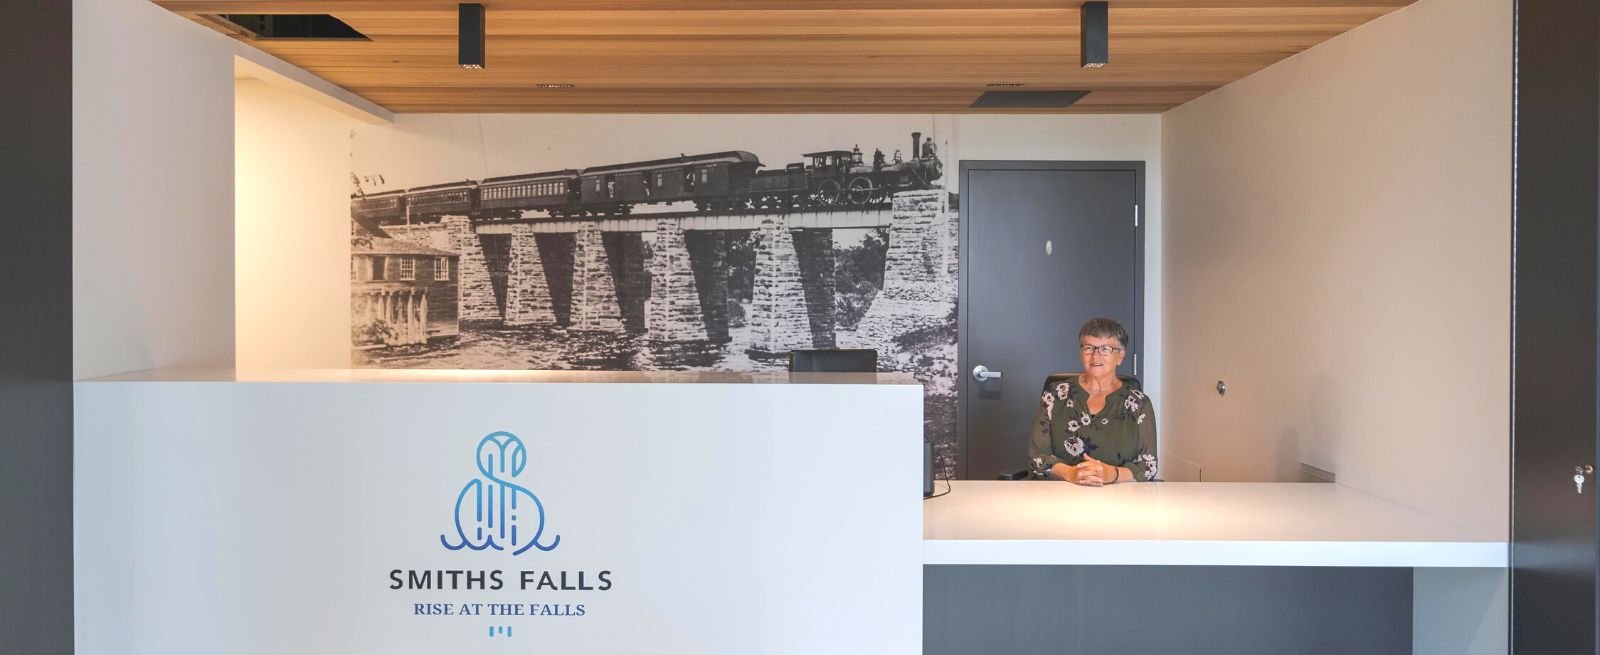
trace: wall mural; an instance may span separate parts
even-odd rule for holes
[[[812,348],[873,348],[879,351],[880,370],[910,373],[926,385],[925,420],[942,476],[954,475],[956,397],[957,206],[935,138],[906,129],[901,144],[818,143],[773,165],[747,150],[728,150],[466,179],[440,180],[377,192],[366,188],[386,182],[383,172],[353,171],[351,262],[353,363],[359,367],[396,368],[783,371],[789,350]]]

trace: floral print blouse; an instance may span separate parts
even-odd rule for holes
[[[1029,451],[1035,475],[1041,477],[1056,463],[1075,465],[1083,462],[1085,453],[1106,464],[1125,467],[1132,471],[1134,481],[1156,480],[1159,472],[1154,408],[1149,397],[1137,388],[1137,381],[1123,377],[1123,386],[1107,396],[1105,404],[1098,414],[1088,414],[1089,393],[1082,387],[1077,374],[1057,374],[1047,378],[1030,438]]]

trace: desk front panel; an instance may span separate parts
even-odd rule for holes
[[[74,492],[78,652],[85,655],[345,653],[747,653],[921,652],[921,546],[921,387],[881,385],[92,382],[78,384]]]

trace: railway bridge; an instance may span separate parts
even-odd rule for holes
[[[465,215],[445,215],[436,223],[384,227],[393,237],[459,253],[459,315],[462,320],[498,321],[509,326],[557,325],[575,331],[642,334],[659,344],[729,341],[729,239],[747,231],[755,234],[755,257],[750,310],[751,352],[776,356],[795,349],[871,344],[880,348],[897,335],[946,321],[955,304],[957,218],[944,189],[897,192],[885,206],[825,211],[645,214],[611,218],[475,220]],[[835,287],[833,230],[886,227],[889,235],[883,286],[849,344],[839,344],[834,323]]]

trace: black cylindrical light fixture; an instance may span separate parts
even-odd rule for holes
[[[482,69],[485,65],[485,42],[486,38],[485,17],[485,9],[481,3],[460,3],[459,8],[459,27],[458,31],[459,49],[459,63],[462,68],[471,69]]]
[[[1094,0],[1082,3],[1080,10],[1081,21],[1080,30],[1081,51],[1080,55],[1081,67],[1088,68],[1104,67],[1108,61],[1108,2],[1101,0]]]

